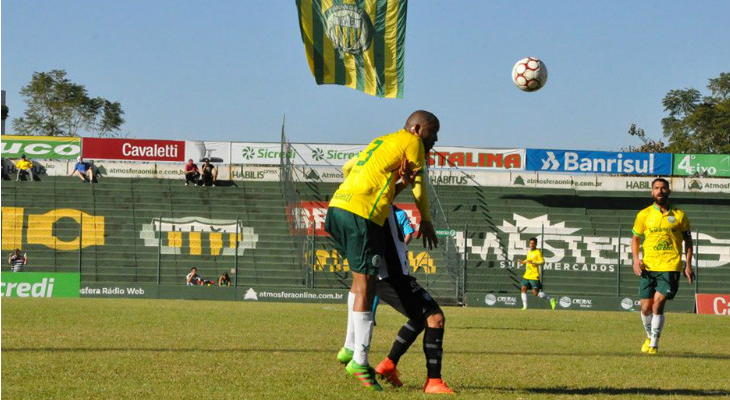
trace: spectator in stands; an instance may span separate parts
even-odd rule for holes
[[[8,260],[8,264],[11,265],[13,272],[21,272],[27,264],[27,253],[21,254],[20,249],[16,248],[14,253],[11,254]]]
[[[30,181],[34,180],[32,168],[33,168],[33,163],[26,159],[26,155],[24,153],[16,164],[17,172],[16,181],[19,181],[21,177],[27,175],[30,177]]]
[[[189,286],[203,285],[203,279],[198,275],[196,267],[192,267],[189,273],[187,274],[186,279],[186,285]]]
[[[231,286],[232,283],[230,278],[227,272],[223,272],[218,281],[218,286]]]
[[[186,164],[184,169],[185,179],[185,186],[188,186],[191,181],[193,184],[197,183],[200,177],[198,166],[195,164],[193,159],[189,159],[187,164]]]
[[[93,169],[90,163],[83,161],[83,157],[79,156],[75,165],[74,169],[70,175],[71,176],[76,175],[85,183],[94,182],[94,176]]]
[[[217,169],[215,165],[211,164],[209,158],[203,158],[204,163],[202,166],[202,178],[199,185],[212,186],[216,186],[217,180]]]

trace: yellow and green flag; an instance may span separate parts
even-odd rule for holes
[[[407,0],[296,0],[301,32],[310,68],[317,84],[334,84],[347,86],[378,97],[395,98],[402,98],[403,92]]]

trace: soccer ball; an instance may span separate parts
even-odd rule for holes
[[[529,92],[537,91],[545,85],[548,77],[548,72],[544,63],[539,59],[532,57],[528,57],[520,60],[515,64],[512,70],[512,79],[515,85],[521,90]]]

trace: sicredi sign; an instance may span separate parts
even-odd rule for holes
[[[93,159],[122,160],[159,161],[183,161],[185,156],[185,141],[128,139],[96,138],[83,138],[83,157]]]
[[[55,137],[14,136],[13,136],[2,136],[2,157],[11,158],[20,158],[24,153],[28,158],[45,159],[73,159],[81,154],[81,142],[80,138],[73,138],[65,137],[61,138]]]
[[[0,297],[6,297],[29,298],[79,298],[80,276],[78,273],[43,273],[21,272],[2,272],[0,280]]]
[[[531,171],[548,172],[595,173],[638,175],[671,175],[672,169],[672,155],[664,153],[642,153],[620,152],[586,151],[560,150],[527,149],[527,170]]]

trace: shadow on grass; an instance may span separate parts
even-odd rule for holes
[[[558,395],[582,395],[586,396],[595,395],[633,395],[664,396],[684,396],[713,397],[730,396],[730,391],[726,390],[712,389],[666,389],[642,387],[617,388],[607,387],[594,387],[580,388],[558,387],[548,387],[544,388],[535,388],[517,389],[521,391],[533,394]],[[496,388],[499,390],[514,392],[514,389]]]
[[[45,352],[174,352],[178,353],[201,352],[196,348],[164,348],[102,347],[98,348],[92,347],[27,347],[23,348],[1,348],[2,353]],[[558,352],[540,352],[540,356],[555,356],[578,357],[596,356],[607,357],[624,357],[654,359],[677,358],[688,358],[709,359],[730,360],[730,354],[663,353],[659,356],[648,356],[643,354],[633,353],[599,352],[564,353]],[[260,348],[222,348],[204,350],[210,354],[216,352],[227,353],[329,353],[336,353],[336,350],[329,349],[279,348],[274,349]],[[528,356],[533,357],[535,353],[531,351],[489,351],[455,350],[446,352],[450,354],[461,354],[483,356],[498,355],[521,356]]]

